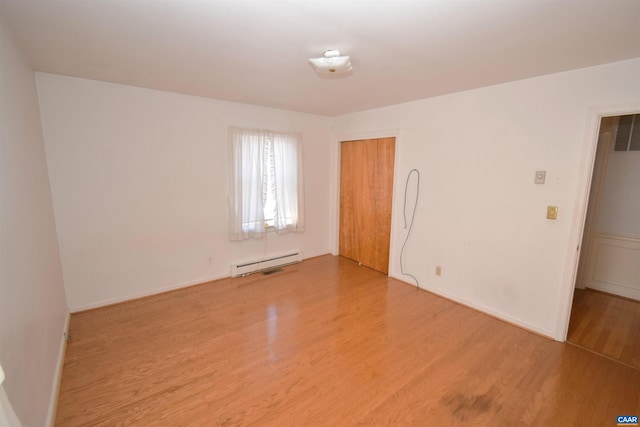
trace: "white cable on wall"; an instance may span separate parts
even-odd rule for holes
[[[419,198],[420,171],[414,168],[409,173],[405,185],[404,199],[403,208],[404,228],[407,229],[407,218],[406,214],[407,196],[410,179],[414,174],[416,177],[416,186],[415,201],[412,212],[408,231],[401,249],[400,258],[400,264],[401,274],[413,278],[416,283],[416,287],[419,288],[419,280],[413,275],[404,271],[403,259],[405,248],[410,236],[414,222],[416,210]]]

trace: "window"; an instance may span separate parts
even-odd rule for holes
[[[633,115],[626,115],[620,116],[614,149],[614,151],[625,151],[640,150],[640,114]]]
[[[238,240],[262,237],[268,227],[280,233],[291,231],[303,231],[303,203],[301,135],[294,133],[289,133],[231,127],[229,133],[231,159],[230,200],[230,240]]]

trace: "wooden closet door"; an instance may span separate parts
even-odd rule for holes
[[[341,142],[340,221],[339,253],[343,256],[359,262],[363,265],[384,273],[388,274],[394,163],[395,145],[395,138],[373,139]]]

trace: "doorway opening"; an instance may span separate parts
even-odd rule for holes
[[[601,118],[583,236],[567,337],[568,342],[640,369],[640,114],[627,114]]]

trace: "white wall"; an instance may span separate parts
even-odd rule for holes
[[[404,183],[410,168],[418,168],[422,176],[420,198],[414,232],[407,246],[404,260],[405,270],[418,277],[423,287],[557,339],[564,339],[565,316],[573,283],[579,234],[575,223],[582,221],[584,200],[581,191],[590,168],[584,160],[594,149],[593,136],[587,129],[593,127],[591,109],[640,101],[640,59],[525,80],[342,116],[334,119],[334,157],[337,158],[337,141],[392,128],[398,135],[390,275],[400,277],[398,257],[404,237],[402,210]],[[547,205],[559,206],[559,218],[554,221],[545,219]],[[547,170],[546,185],[534,185],[535,170]],[[442,265],[442,277],[435,275],[435,265]],[[334,213],[338,191],[334,181]]]
[[[38,73],[37,78],[46,147],[68,303],[72,311],[100,305],[228,275],[230,263],[249,260],[294,249],[301,249],[305,258],[330,252],[329,187],[326,182],[331,159],[329,118],[106,83]],[[270,235],[267,239],[233,242],[228,240],[228,177],[227,129],[231,125],[303,132],[304,142],[306,231],[300,234]]]
[[[640,151],[630,151],[626,152],[614,151],[609,154],[597,225],[598,232],[640,239]]]
[[[47,422],[49,406],[56,387],[57,364],[61,350],[63,333],[67,312],[45,155],[34,74],[16,45],[0,25],[0,138],[0,359],[6,374],[5,389],[23,425],[42,426]]]

